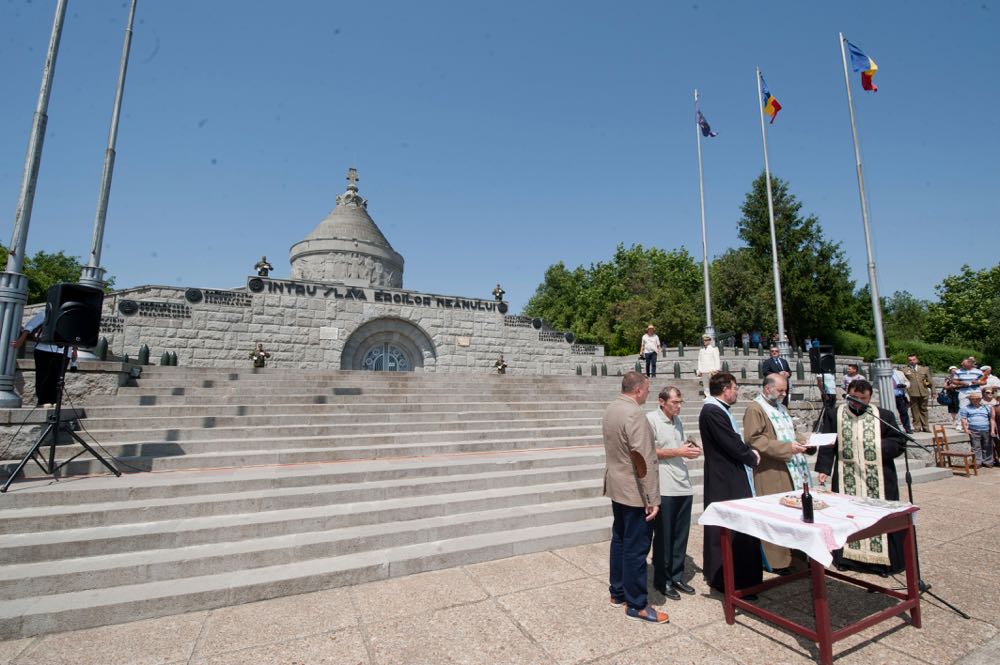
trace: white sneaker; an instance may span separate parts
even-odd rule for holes
[[[954,429],[957,431],[962,432],[963,432],[961,425],[956,425]]]

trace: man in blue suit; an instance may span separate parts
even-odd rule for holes
[[[787,360],[781,356],[778,347],[770,346],[770,356],[763,364],[763,372],[765,377],[771,374],[779,374],[788,380],[789,386],[782,403],[787,407],[788,403],[788,397],[791,393],[790,370],[790,366]]]

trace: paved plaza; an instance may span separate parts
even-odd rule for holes
[[[710,593],[690,559],[688,569],[698,594],[674,603],[654,593],[650,599],[670,613],[670,624],[658,626],[631,621],[607,603],[607,543],[598,543],[219,609],[0,643],[0,665],[302,664],[377,665],[428,663],[538,664],[717,663],[767,664],[815,662],[816,645],[739,612],[735,626],[726,626],[719,594]],[[957,477],[917,486],[919,541],[924,579],[933,585],[933,591],[973,616],[965,621],[927,595],[923,599],[924,628],[917,630],[898,617],[834,645],[836,663],[995,663],[1000,661],[1000,507],[1000,471],[985,469],[978,478]],[[852,586],[829,582],[835,627],[884,605],[884,601]],[[791,617],[807,624],[810,607],[808,584],[803,581],[762,595],[761,603],[786,609]],[[701,527],[692,527],[689,551],[700,561]]]

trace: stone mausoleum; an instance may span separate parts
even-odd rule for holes
[[[265,269],[246,279],[245,287],[230,289],[192,287],[144,286],[112,292],[105,297],[101,331],[114,355],[135,357],[142,343],[150,347],[153,360],[165,351],[176,352],[179,365],[228,367],[249,365],[248,355],[259,342],[272,354],[268,365],[312,369],[339,369],[389,371],[491,371],[502,352],[511,372],[572,374],[578,365],[587,368],[605,353],[602,346],[576,345],[572,334],[550,329],[540,320],[510,314],[502,295],[485,298],[436,294],[403,289],[404,258],[395,251],[369,214],[367,200],[359,195],[357,172],[353,168],[348,171],[348,189],[336,199],[336,207],[305,238],[290,248],[291,279],[273,279]]]

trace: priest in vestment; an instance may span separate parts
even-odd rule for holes
[[[738,399],[737,381],[732,374],[721,372],[712,375],[708,382],[710,395],[706,398],[699,416],[699,428],[705,457],[704,466],[704,504],[706,508],[713,502],[753,497],[752,469],[760,462],[760,455],[743,441],[739,425],[731,412],[731,407]],[[760,539],[731,530],[734,560],[734,580],[736,589],[749,587],[762,582],[762,561]],[[722,564],[721,527],[705,526],[703,550],[703,572],[709,584],[718,591],[724,592]]]
[[[793,491],[798,494],[805,484],[811,484],[809,464],[804,455],[808,451],[811,455],[816,449],[807,447],[808,435],[796,433],[794,421],[782,402],[787,395],[788,387],[787,379],[779,373],[771,373],[765,377],[760,395],[748,405],[743,420],[744,440],[761,455],[760,463],[754,470],[754,482],[756,494],[762,495]],[[796,570],[803,570],[807,567],[805,557],[800,553],[796,554],[794,562],[792,550],[762,540],[766,568],[780,575],[792,572],[793,562]]]
[[[902,434],[877,419],[876,415],[896,427],[896,419],[891,412],[870,404],[873,387],[867,380],[857,379],[850,384],[847,394],[861,403],[850,402],[826,410],[821,427],[821,432],[838,434],[834,445],[820,447],[815,468],[821,484],[832,475],[832,491],[854,496],[894,501],[900,498],[898,480],[894,460],[904,453],[906,440]],[[903,531],[850,543],[841,550],[834,552],[834,561],[838,568],[884,575],[904,570],[903,547]]]

